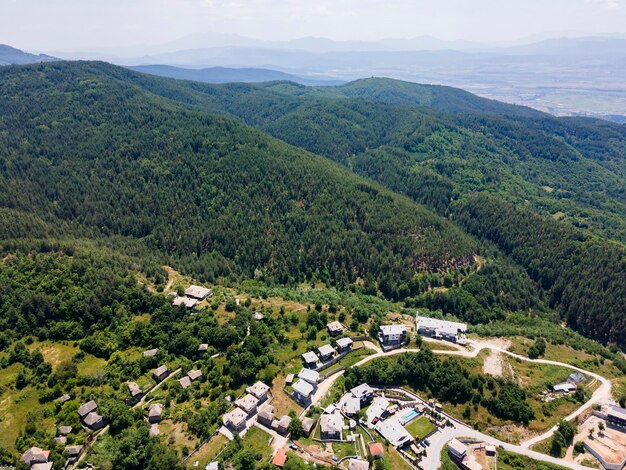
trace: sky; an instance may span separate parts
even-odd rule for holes
[[[285,40],[308,36],[325,37],[338,40],[374,40],[384,38],[405,38],[427,35],[450,40],[459,39],[490,43],[502,43],[523,39],[608,33],[626,34],[626,0],[329,0],[0,0],[0,42],[34,52],[106,50],[130,46],[163,44],[191,34],[207,32],[230,33],[265,40]]]

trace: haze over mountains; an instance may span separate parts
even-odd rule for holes
[[[151,73],[218,83],[231,80],[254,82],[274,77],[314,86],[319,79],[341,82],[372,76],[382,76],[421,83],[442,84],[462,88],[482,96],[506,102],[525,105],[557,115],[593,115],[620,122],[626,120],[626,38],[622,35],[546,39],[536,42],[494,45],[465,41],[445,41],[427,35],[408,39],[385,39],[377,41],[337,41],[325,38],[307,37],[286,41],[262,41],[234,34],[197,33],[164,44],[156,45],[129,46],[125,48],[54,53],[66,59],[99,59],[126,66],[166,65],[189,69],[200,69],[220,67],[242,69],[265,69],[295,75],[296,79],[267,72],[241,71],[220,77],[216,70],[203,75],[169,69],[150,69]]]
[[[464,41],[444,41],[427,35],[408,39],[385,39],[377,41],[337,41],[325,38],[308,37],[285,41],[262,41],[234,34],[196,33],[177,40],[158,45],[130,46],[113,50],[102,49],[93,51],[61,52],[52,54],[67,59],[99,59],[122,65],[143,67],[142,71],[163,76],[219,83],[231,81],[252,82],[275,80],[288,80],[307,85],[331,85],[371,76],[382,76],[421,83],[442,84],[462,88],[482,96],[510,103],[529,106],[557,115],[590,115],[621,122],[626,121],[626,40],[622,35],[569,38],[553,38],[531,43],[495,45]],[[17,57],[12,49],[13,58],[6,52],[0,54],[0,63],[26,63],[53,59],[47,55]],[[213,69],[201,72],[176,69]]]

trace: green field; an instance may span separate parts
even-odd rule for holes
[[[416,438],[421,440],[436,428],[426,416],[421,416],[412,421],[405,427],[410,434]]]

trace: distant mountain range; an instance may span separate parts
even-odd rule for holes
[[[237,68],[215,67],[199,69],[190,69],[164,65],[141,65],[127,67],[133,70],[154,75],[178,79],[190,80],[208,83],[223,83],[238,82],[255,83],[275,81],[289,81],[303,85],[314,86],[331,86],[346,83],[343,81],[324,78],[312,78],[294,75],[275,70],[258,68]]]
[[[329,85],[372,76],[387,77],[420,83],[447,85],[464,89],[484,97],[532,107],[559,116],[583,115],[595,116],[620,122],[626,113],[626,37],[622,35],[547,39],[526,44],[491,45],[464,41],[447,41],[427,36],[404,39],[385,39],[377,41],[338,41],[326,38],[308,37],[285,41],[262,41],[233,34],[197,33],[165,44],[63,54],[57,54],[66,59],[100,59],[120,65],[150,67],[134,69],[158,75],[213,83],[287,80],[306,85]]]
[[[60,60],[57,58],[43,54],[31,54],[10,46],[2,44],[0,44],[0,65],[9,65],[13,64],[17,65]]]

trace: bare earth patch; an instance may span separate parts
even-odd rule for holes
[[[502,355],[498,352],[494,350],[490,350],[490,354],[484,359],[483,366],[483,373],[491,375],[495,377],[501,377],[503,373],[503,362]]]

